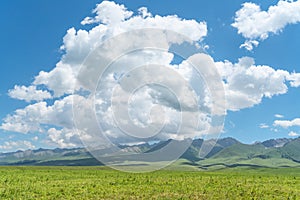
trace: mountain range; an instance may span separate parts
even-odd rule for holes
[[[227,138],[206,140],[198,139],[193,140],[190,146],[180,158],[180,159],[172,165],[191,166],[201,169],[214,169],[238,167],[250,167],[254,168],[261,167],[300,167],[300,137],[295,139],[289,139],[285,138],[279,139],[273,139],[262,142],[257,142],[253,144],[244,144],[233,138]],[[54,149],[41,149],[20,151],[5,153],[0,153],[0,165],[31,165],[64,166],[84,166],[103,165],[97,159],[93,158],[91,154],[84,148],[79,148],[67,149],[58,148]],[[154,151],[158,151],[168,144],[172,140],[168,140],[153,144],[123,145],[119,146],[123,152],[150,153]],[[204,147],[212,147],[206,152]],[[179,143],[182,141],[175,141]]]

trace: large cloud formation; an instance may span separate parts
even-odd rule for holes
[[[61,59],[50,72],[41,71],[30,86],[17,86],[8,93],[13,98],[33,102],[22,109],[17,110],[2,121],[1,129],[26,134],[47,134],[47,143],[62,147],[74,147],[82,144],[82,139],[93,142],[93,137],[86,133],[87,128],[92,128],[96,135],[100,127],[90,126],[90,119],[85,113],[95,106],[98,121],[107,137],[120,143],[140,142],[139,138],[128,139],[128,135],[119,130],[114,117],[113,104],[116,99],[116,105],[122,107],[123,103],[129,103],[129,113],[133,124],[142,128],[152,123],[159,128],[163,120],[162,134],[155,139],[179,139],[190,138],[205,135],[209,130],[218,132],[218,126],[214,124],[211,130],[212,118],[211,114],[214,103],[204,82],[210,81],[214,84],[214,79],[208,75],[203,81],[193,69],[192,64],[200,60],[208,74],[213,61],[200,54],[190,55],[178,64],[172,64],[175,55],[170,50],[174,44],[182,45],[187,42],[199,47],[207,34],[207,23],[182,19],[175,15],[169,16],[154,16],[144,7],[139,9],[135,16],[132,11],[128,11],[124,5],[120,5],[113,2],[105,1],[97,5],[93,12],[94,16],[85,18],[81,23],[93,25],[91,29],[83,30],[69,29],[63,39],[62,49],[64,53]],[[227,101],[226,110],[236,111],[259,104],[263,98],[286,93],[288,89],[287,81],[293,87],[298,87],[300,83],[300,75],[282,70],[276,70],[269,66],[256,66],[252,58],[241,58],[238,63],[234,64],[228,61],[215,63],[223,82]],[[137,51],[132,51],[118,57],[105,72],[103,78],[99,80],[99,74],[111,60],[132,47],[149,46],[159,46],[170,51],[144,49]],[[129,31],[133,31],[131,37],[127,37],[125,42],[104,45],[100,45],[109,40]],[[125,97],[132,88],[136,82],[142,80],[148,83],[135,92],[128,101]],[[163,30],[160,35],[150,31],[136,38],[134,30],[147,29]],[[151,83],[153,79],[169,85],[173,92]],[[134,66],[156,65],[155,71],[146,66],[139,70],[135,70]],[[74,120],[80,122],[78,131],[73,130]],[[79,108],[74,116],[72,110],[75,101]],[[226,114],[216,109],[215,114],[221,116]],[[183,125],[183,134],[175,133]],[[260,34],[247,35],[245,30],[245,37],[256,37]],[[181,124],[182,116],[190,119]],[[179,34],[170,34],[164,30],[172,31]],[[175,78],[171,71],[178,74],[179,78]],[[101,49],[101,55],[99,59],[99,45]],[[239,22],[235,26],[240,27]],[[122,115],[127,113],[118,113]]]
[[[48,135],[48,142],[61,147],[73,147],[81,144],[80,140],[84,131],[77,131],[73,130],[74,125],[73,120],[72,105],[73,101],[80,102],[83,108],[88,107],[93,103],[90,97],[85,95],[76,95],[72,93],[85,91],[89,94],[93,92],[95,84],[98,79],[97,70],[101,70],[101,64],[135,45],[148,46],[154,43],[165,49],[169,49],[172,44],[181,44],[188,41],[184,38],[196,43],[201,42],[207,33],[206,23],[182,19],[176,16],[154,16],[145,9],[140,7],[138,15],[133,15],[133,11],[128,11],[124,5],[119,5],[113,2],[104,1],[97,6],[93,12],[95,16],[86,18],[80,23],[95,25],[89,30],[77,30],[70,28],[64,37],[61,49],[65,52],[61,59],[50,72],[41,71],[35,78],[31,86],[17,86],[8,92],[11,97],[29,102],[36,101],[36,103],[30,104],[24,108],[16,110],[14,114],[7,116],[1,126],[3,130],[27,134],[36,133],[43,133]],[[163,88],[159,88],[153,85],[147,85],[134,95],[130,109],[133,120],[138,124],[147,124],[151,121],[160,119],[161,112],[154,112],[153,108],[147,111],[147,109],[159,104],[166,111],[166,126],[161,137],[168,138],[176,138],[175,131],[180,121],[180,110],[176,106],[176,97],[170,93],[166,93]],[[129,70],[123,66],[138,66],[147,63],[168,66],[179,73],[187,83],[191,78],[191,67],[186,60],[175,66],[171,65],[174,55],[170,52],[142,50],[123,56],[114,67],[114,70],[108,73],[105,79],[103,88],[97,92],[97,105],[104,101],[106,102],[111,98],[107,92],[114,86],[118,85],[122,75]],[[118,47],[110,48],[102,54],[102,61],[90,56],[89,67],[85,71],[81,64],[93,50],[95,54],[97,46],[105,41],[118,35],[132,30],[147,29],[168,29],[180,34],[182,36],[161,34],[153,35],[139,35],[140,40],[136,41],[136,36],[128,39],[127,41],[118,43]],[[185,83],[169,77],[170,81],[179,92],[179,98],[183,99],[182,108],[186,110],[186,115],[194,112],[195,99],[186,98],[186,94],[194,95]],[[105,132],[121,141],[120,133],[114,129],[116,125],[112,118],[113,113],[110,105],[99,111],[98,115],[103,118],[106,127]],[[142,80],[154,78],[148,75],[151,71],[143,70],[135,77]],[[204,130],[209,124],[207,117],[203,116]],[[167,77],[169,76],[158,70],[156,74]],[[86,112],[78,116],[83,122]],[[186,130],[187,134],[183,138],[187,137],[194,129]],[[41,85],[44,90],[37,90]],[[147,112],[144,116],[140,114],[145,113],[145,108]]]
[[[249,2],[244,3],[241,9],[236,12],[235,20],[232,26],[236,28],[241,35],[246,39],[245,43],[240,46],[243,47],[250,51],[255,47],[253,46],[258,46],[259,42],[264,40],[268,38],[270,34],[277,34],[283,30],[286,25],[291,24],[295,24],[300,22],[300,1],[287,1],[281,0],[275,5],[269,7],[267,11],[262,11],[259,5]]]

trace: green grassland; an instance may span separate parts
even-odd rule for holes
[[[41,166],[29,167],[15,166],[13,167],[0,167],[0,199],[300,199],[300,168],[251,168],[241,167],[210,171],[197,170],[191,167],[186,170],[177,170],[173,167],[158,171],[149,173],[130,173],[122,172],[103,167],[45,167]]]

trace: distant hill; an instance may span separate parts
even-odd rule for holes
[[[244,144],[233,138],[223,138],[218,140],[214,139],[206,140],[200,139],[196,139],[192,141],[191,145],[181,157],[181,162],[175,162],[176,164],[180,163],[180,165],[191,165],[203,169],[216,169],[230,167],[237,167],[241,166],[250,167],[300,167],[300,138],[292,139],[283,138],[281,139],[273,139],[253,144]],[[6,153],[0,153],[0,165],[48,165],[59,166],[63,165],[70,166],[78,166],[101,165],[103,164],[97,160],[84,148],[64,149],[56,148],[58,149],[42,149],[21,151]],[[167,141],[163,141],[156,144],[122,145],[120,147],[125,156],[131,152],[142,153],[149,153],[158,151],[170,143],[171,139]],[[175,145],[180,145],[183,141],[176,141]],[[103,152],[107,152],[104,148]]]
[[[291,141],[292,141],[292,139],[282,138],[278,139],[273,139],[267,140],[261,143],[264,145],[264,146],[269,148],[272,147],[282,147],[287,143]]]
[[[43,149],[31,150],[21,151],[6,153],[0,153],[0,165],[96,165],[100,163],[97,160],[93,158],[87,150],[83,148],[65,149],[55,148],[57,149]]]

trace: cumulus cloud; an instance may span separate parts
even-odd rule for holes
[[[48,112],[48,108],[47,107],[46,102],[41,102],[33,104],[27,106],[23,109],[17,109],[13,115],[9,115],[5,118],[4,119],[4,123],[2,123],[1,128],[2,129],[8,131],[23,133],[36,132],[41,132],[40,125],[41,124],[43,124],[45,119],[44,114]]]
[[[289,82],[291,86],[296,86],[290,76],[298,76],[299,74],[292,73],[291,75],[288,71],[278,69],[276,70],[269,66],[265,65],[255,65],[254,58],[244,57],[239,59],[239,62],[234,64],[228,61],[222,62],[216,62],[216,65],[224,81],[225,87],[225,91],[227,103],[227,109],[229,110],[236,111],[245,108],[251,107],[255,105],[260,103],[264,97],[270,98],[275,95],[284,94],[288,91],[288,87],[285,82]]]
[[[77,30],[70,28],[64,37],[61,50],[65,52],[61,59],[50,72],[41,71],[37,76],[29,88],[33,89],[41,85],[53,93],[53,97],[57,99],[53,104],[43,101],[47,97],[40,98],[41,102],[31,104],[22,109],[18,109],[12,114],[7,116],[1,126],[2,130],[24,133],[46,133],[49,144],[55,144],[61,147],[73,147],[80,144],[79,137],[83,137],[86,127],[90,127],[90,119],[86,116],[87,112],[94,104],[91,105],[91,98],[85,95],[81,96],[81,91],[85,94],[93,93],[101,71],[111,59],[139,47],[148,46],[158,47],[168,50],[172,44],[181,44],[185,42],[194,43],[200,42],[207,35],[207,27],[205,22],[198,22],[194,20],[186,20],[174,15],[170,16],[154,16],[144,7],[140,8],[137,15],[133,15],[133,11],[128,11],[124,5],[120,5],[113,2],[103,1],[93,11],[94,16],[85,18],[81,24],[91,24],[95,26],[89,30]],[[164,77],[169,79],[169,83],[174,84],[173,88],[178,90],[179,97],[182,101],[182,108],[188,111],[186,115],[195,111],[190,111],[197,106],[194,99],[187,98],[185,94],[194,95],[190,89],[184,81],[190,82],[192,76],[191,67],[186,61],[176,66],[170,66],[174,56],[171,52],[153,51],[145,49],[125,55],[114,64],[113,71],[106,74],[105,88],[96,92],[101,96],[94,101],[101,102],[109,99],[109,91],[118,84],[122,86],[121,90],[127,89],[120,82],[121,78],[125,72],[132,70],[131,66],[138,66],[146,63],[167,66],[183,76],[182,81],[176,81],[169,75]],[[167,110],[166,120],[169,125],[165,128],[166,133],[163,137],[175,137],[174,130],[178,125],[171,116],[175,113],[178,120],[180,112],[173,97],[166,94],[164,90],[148,85],[148,91],[137,93],[136,100],[150,95],[149,101],[133,101],[132,114],[137,123],[147,123],[147,116],[142,116],[144,106],[148,102],[149,109],[157,104]],[[143,28],[153,28],[158,30],[141,35],[139,31],[128,35],[125,42],[117,41],[103,45],[107,39],[115,37],[122,33]],[[111,118],[113,114],[111,106],[107,106],[103,116],[110,128],[104,131],[120,137],[120,133],[112,129],[116,126]],[[82,126],[80,131],[73,131],[73,123],[72,104],[75,99],[76,105],[80,104],[81,110],[77,116]],[[147,70],[135,75],[136,80],[148,78],[154,79]],[[161,113],[154,110],[150,113],[155,116],[151,120],[158,120]],[[188,129],[191,124],[186,124],[186,134],[191,133]],[[179,34],[166,33],[165,30],[174,31]],[[87,67],[82,64],[88,56],[87,63]],[[164,75],[157,71],[162,80]],[[72,93],[79,93],[76,98]],[[100,130],[94,129],[90,132],[96,132]],[[88,136],[84,136],[86,140],[90,140]],[[101,44],[100,50],[96,48]]]
[[[127,139],[126,136],[122,138],[122,132],[111,134],[111,130],[116,126],[116,119],[112,118],[117,115],[118,126],[128,134],[133,134],[137,137],[143,137],[151,135],[151,132],[161,128],[162,134],[157,135],[155,139],[165,139],[169,137],[178,139],[189,138],[202,135],[209,132],[210,122],[208,114],[210,110],[209,103],[205,101],[205,92],[202,94],[196,94],[189,86],[189,82],[193,73],[192,66],[188,63],[194,59],[205,61],[206,57],[201,54],[191,56],[184,62],[175,66],[161,66],[156,64],[133,69],[121,77],[117,74],[109,72],[106,79],[102,79],[99,83],[100,87],[96,91],[96,98],[99,103],[96,103],[96,107],[98,118],[101,122],[105,132],[107,132],[110,137],[120,139]],[[203,99],[201,110],[198,108],[198,99]],[[115,62],[113,69],[118,69],[119,62]],[[139,88],[140,80],[144,83],[143,87]],[[213,66],[207,64],[206,68],[213,67]],[[199,87],[202,83],[198,81]],[[111,90],[105,88],[115,88]],[[128,118],[128,108],[130,116]],[[181,128],[181,132],[176,133]],[[212,65],[214,61],[210,61]],[[132,119],[133,123],[129,123]]]
[[[62,148],[70,148],[75,147],[82,146],[81,143],[80,138],[77,131],[75,131],[72,129],[62,128],[64,129],[61,129],[51,128],[47,130],[48,138],[48,143],[59,147]]]
[[[300,118],[296,118],[292,120],[275,120],[274,122],[274,126],[279,126],[285,128],[287,128],[295,126],[300,126]]]
[[[244,47],[248,50],[252,50],[255,45],[256,47],[259,43],[258,40],[262,41],[268,38],[270,34],[277,34],[283,30],[288,24],[295,24],[300,22],[300,1],[288,1],[280,0],[277,4],[269,7],[267,11],[262,11],[259,5],[249,2],[243,4],[241,9],[236,12],[234,22],[232,25],[234,27],[238,30],[238,34],[240,34],[247,39],[245,43],[240,46]]]
[[[33,84],[38,85],[43,85],[47,86],[48,89],[54,92],[54,97],[59,97],[66,94],[70,94],[74,91],[75,81],[76,81],[74,71],[73,71],[71,66],[67,64],[64,64],[60,61],[52,71],[48,72],[41,71],[38,76],[36,76],[34,81]]]
[[[91,51],[108,39],[128,31],[151,28],[174,31],[183,35],[180,37],[174,35],[157,34],[158,32],[153,32],[153,35],[140,36],[134,34],[131,38],[127,38],[127,43],[122,42],[114,45],[122,45],[117,47],[108,46],[106,55],[102,55],[104,66],[106,60],[127,50],[135,46],[146,46],[154,42],[162,48],[168,48],[171,44],[185,42],[187,37],[192,42],[200,42],[207,34],[207,26],[205,22],[198,22],[194,20],[186,20],[174,15],[166,16],[153,16],[144,8],[139,9],[140,14],[133,16],[131,11],[128,11],[123,5],[119,5],[113,2],[104,1],[98,5],[94,12],[96,16],[87,18],[81,23],[86,24],[91,24],[96,23],[97,25],[90,30],[79,30],[77,31],[73,28],[69,29],[63,40],[65,42],[61,47],[65,52],[61,60],[52,71],[48,72],[41,71],[35,78],[34,84],[38,85],[42,84],[47,86],[54,94],[57,97],[67,94],[71,94],[75,88],[76,77],[80,69],[82,63]],[[145,61],[150,62],[154,60],[158,63],[164,64],[170,62],[170,55],[172,61],[173,56],[172,54],[165,56],[165,54],[153,55],[151,52],[145,55],[139,55],[138,53],[127,58],[127,65],[130,65],[130,58],[134,64],[141,62],[145,63]],[[95,70],[86,75],[96,79],[99,77],[93,77]],[[148,37],[156,38],[150,41]],[[94,81],[85,80],[85,83]],[[99,62],[99,60],[94,60],[94,62]],[[140,38],[137,42],[136,38]]]
[[[16,110],[13,115],[8,115],[4,120],[0,128],[7,131],[23,133],[25,134],[32,133],[46,133],[49,139],[49,143],[54,144],[60,147],[69,147],[81,145],[79,132],[73,130],[73,115],[72,110],[73,100],[74,96],[71,95],[56,101],[51,105],[49,105],[45,102],[40,102],[26,106],[25,108]],[[55,127],[61,127],[59,128],[53,128]]]
[[[53,105],[49,105],[45,102],[40,102],[26,106],[25,108],[16,110],[13,115],[9,115],[4,119],[4,123],[0,126],[2,130],[17,132],[26,134],[36,132],[43,132],[43,125],[49,124],[62,127],[71,128],[73,127],[72,114],[72,108],[73,96],[71,95],[60,100],[56,100]]]
[[[50,93],[50,92],[43,90],[39,90],[35,87],[37,86],[30,86],[28,87],[24,86],[20,86],[16,85],[13,90],[9,90],[8,95],[12,98],[18,99],[21,100],[25,100],[26,102],[37,101],[42,101],[42,100],[51,98],[52,96]]]
[[[114,24],[122,22],[126,19],[127,19],[133,15],[133,11],[127,11],[127,10],[124,5],[120,5],[113,2],[107,1],[103,1],[102,3],[98,4],[97,5],[93,12],[97,16],[93,17],[87,17],[80,23],[83,24],[83,25],[97,23],[110,24]]]

